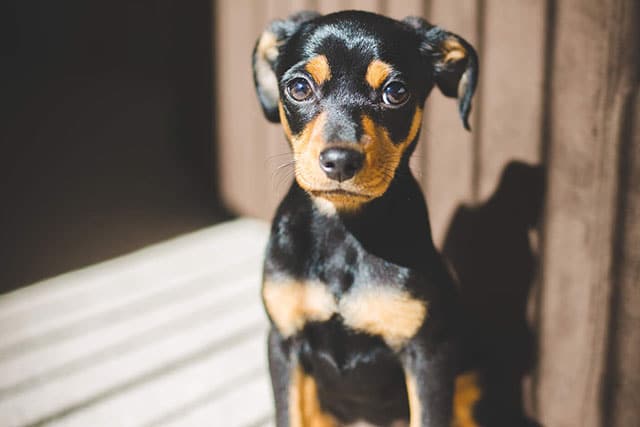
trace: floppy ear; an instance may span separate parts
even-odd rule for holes
[[[259,100],[266,118],[272,122],[279,122],[278,103],[279,94],[277,78],[275,72],[281,47],[299,28],[304,23],[321,15],[315,12],[304,11],[291,16],[285,20],[273,20],[266,28],[257,41],[253,51],[252,60],[254,82]]]
[[[456,97],[458,101],[459,113],[466,129],[470,130],[468,119],[471,108],[471,100],[476,88],[479,70],[477,54],[474,48],[465,40],[457,35],[432,25],[422,18],[414,17],[408,17],[403,21],[416,30],[422,40],[421,53],[429,58],[432,64],[435,83],[444,95],[450,97]]]

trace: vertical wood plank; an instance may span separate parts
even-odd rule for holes
[[[613,275],[614,285],[609,326],[607,370],[603,392],[603,412],[601,419],[603,425],[618,427],[633,425],[640,417],[638,398],[640,391],[640,351],[640,257],[640,165],[640,53],[640,29],[637,24],[640,20],[640,3],[627,3],[618,6],[622,9],[616,12],[623,17],[617,30],[611,34],[611,42],[629,49],[630,55],[623,60],[628,66],[617,68],[617,61],[613,61],[612,66],[616,66],[615,72],[621,72],[623,78],[622,91],[623,95],[628,78],[629,87],[628,100],[625,104],[620,131],[620,149],[618,155],[618,171],[617,217],[614,230],[614,268]]]
[[[382,12],[382,0],[346,0],[344,7],[345,9],[362,10],[379,13]]]
[[[619,197],[619,214],[617,259],[618,265],[616,269],[617,291],[612,304],[613,316],[609,326],[612,334],[609,347],[609,367],[607,388],[604,392],[607,405],[603,420],[609,420],[610,426],[619,427],[633,425],[640,417],[640,405],[638,405],[638,392],[640,388],[640,354],[638,350],[640,346],[640,220],[640,170],[640,90],[635,90],[635,111],[631,113],[634,128],[629,135],[626,149],[620,153],[620,177],[624,186]],[[635,40],[639,37],[636,25]]]
[[[395,19],[401,20],[408,16],[424,16],[426,11],[425,8],[425,0],[411,0],[399,1],[385,0],[382,9],[384,14]]]
[[[545,99],[545,69],[547,33],[547,0],[534,0],[515,2],[507,2],[496,0],[482,0],[482,45],[480,81],[481,93],[477,105],[479,116],[474,151],[471,188],[474,200],[481,204],[495,193],[508,163],[515,160],[533,164],[540,164],[542,155],[543,103]],[[524,383],[524,405],[531,411],[535,394],[532,378],[527,376]],[[536,318],[538,313],[537,300],[531,299],[529,319]],[[534,295],[537,291],[537,280],[531,283]],[[530,235],[538,238],[537,229],[532,229]]]
[[[569,0],[556,5],[556,23],[550,101],[549,187],[547,201],[543,247],[543,285],[541,298],[540,349],[538,380],[538,411],[543,424],[556,427],[584,426],[589,427],[612,425],[603,404],[606,390],[604,378],[609,361],[606,356],[610,339],[609,320],[620,314],[610,311],[612,290],[616,288],[614,248],[616,223],[620,217],[617,211],[621,188],[617,169],[624,152],[621,148],[629,136],[623,131],[631,100],[638,89],[638,36],[633,39],[628,36],[637,25],[638,5],[634,0]],[[631,270],[638,268],[635,259]]]
[[[250,62],[250,54],[259,31],[256,16],[256,3],[250,0],[240,0],[232,2],[216,1],[213,10],[215,23],[214,48],[216,71],[214,76],[216,92],[215,97],[217,116],[217,140],[219,179],[222,199],[231,210],[253,216],[264,216],[262,189],[257,185],[260,168],[259,164],[263,148],[260,144],[260,125],[264,120],[254,92]],[[229,45],[233,39],[233,48]]]
[[[640,407],[638,400],[640,389],[640,351],[640,274],[640,185],[640,108],[640,88],[635,88],[635,108],[629,109],[629,134],[624,134],[619,159],[618,182],[620,186],[618,197],[618,218],[615,225],[616,241],[614,274],[615,285],[611,308],[611,320],[609,324],[608,363],[603,394],[605,405],[601,419],[607,426],[618,427],[634,425],[640,417]],[[637,28],[635,33],[636,41],[639,36]]]
[[[493,193],[506,163],[514,159],[535,163],[540,162],[540,151],[543,87],[546,0],[508,2],[497,0],[485,0],[483,48],[481,63],[480,84],[482,88],[481,102],[478,106],[482,122],[479,127],[479,169],[475,192],[480,199],[485,199]]]
[[[290,11],[294,13],[305,10],[317,10],[317,6],[318,0],[289,0],[289,5]]]
[[[474,100],[471,120],[472,126],[472,133],[467,132],[463,127],[459,117],[455,100],[446,98],[435,88],[429,98],[425,108],[426,117],[421,140],[422,152],[417,154],[420,158],[422,166],[422,184],[428,200],[433,236],[437,246],[441,245],[453,211],[460,203],[469,202],[472,196],[472,186],[473,150],[474,136],[478,131],[476,116],[479,102],[478,94]],[[432,23],[460,35],[477,48],[479,44],[478,23],[478,5],[476,0],[467,0],[461,4],[445,0],[431,0],[428,20]],[[481,75],[484,73],[482,52],[478,52],[480,56]]]
[[[341,10],[347,8],[346,3],[347,5],[347,0],[318,0],[318,10],[323,14],[327,14]]]

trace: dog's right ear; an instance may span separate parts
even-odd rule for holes
[[[305,11],[293,15],[285,20],[275,20],[270,23],[258,39],[253,51],[252,61],[254,82],[259,100],[266,118],[272,122],[279,122],[278,102],[279,96],[278,84],[275,72],[281,47],[299,28],[302,24],[319,16],[316,12]]]

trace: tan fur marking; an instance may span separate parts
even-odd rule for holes
[[[318,55],[310,60],[306,65],[305,69],[312,77],[318,85],[321,85],[327,81],[331,79],[331,72],[329,64],[327,59],[325,55]]]
[[[303,427],[302,408],[302,377],[303,373],[300,366],[296,365],[291,373],[288,392],[288,409],[289,427]]]
[[[418,107],[415,111],[407,137],[398,144],[394,144],[385,128],[376,124],[371,118],[365,115],[362,120],[364,135],[365,165],[357,177],[360,182],[367,183],[367,190],[374,197],[379,197],[386,191],[394,175],[394,173],[402,157],[404,151],[416,136],[420,128],[422,119],[422,109]]]
[[[356,211],[365,203],[384,194],[390,183],[404,151],[415,138],[420,129],[422,118],[422,109],[418,106],[414,112],[412,121],[406,138],[395,145],[385,128],[376,124],[370,117],[364,115],[362,119],[364,134],[359,144],[346,143],[353,149],[362,150],[365,154],[365,161],[362,170],[352,178],[339,184],[328,178],[319,166],[319,153],[328,146],[323,132],[327,117],[326,112],[322,112],[309,122],[303,130],[297,134],[293,134],[288,123],[284,106],[280,102],[279,107],[280,119],[294,155],[295,165],[295,177],[298,184],[314,198],[319,197],[333,204],[336,210],[342,212]],[[335,192],[340,189],[344,192]]]
[[[279,43],[276,35],[269,31],[264,31],[260,38],[256,50],[256,60],[255,64],[256,76],[263,93],[269,97],[274,104],[279,97],[277,80],[275,74],[271,68],[271,64],[275,61],[279,53],[278,48]]]
[[[379,89],[391,73],[393,69],[391,65],[385,62],[375,59],[369,65],[366,72],[365,78],[369,85],[374,89]]]
[[[373,286],[353,290],[340,300],[339,311],[343,318],[346,325],[355,330],[381,336],[391,348],[399,349],[410,339],[415,335],[424,322],[427,314],[427,306],[425,302],[412,297],[408,292],[385,286]]]
[[[278,55],[278,41],[277,36],[273,33],[269,31],[262,32],[262,34],[258,43],[257,50],[258,55],[262,58],[272,61],[276,59]]]
[[[463,59],[467,56],[467,52],[463,45],[454,37],[450,37],[443,42],[443,52],[444,56],[443,58],[443,62],[446,63],[457,61]]]
[[[467,372],[456,377],[453,412],[453,418],[452,427],[479,427],[474,418],[473,412],[475,404],[481,399],[481,389],[478,383],[478,375],[474,372]]]
[[[326,209],[323,213],[335,212],[352,213],[359,211],[363,204],[371,200],[373,197],[350,194],[325,193],[313,191],[311,194],[315,200],[322,200],[316,204]],[[331,207],[325,205],[330,203]]]
[[[328,179],[320,169],[318,160],[320,152],[327,146],[322,133],[326,119],[326,113],[322,113],[298,136],[293,137],[293,144],[296,162],[296,178],[300,186],[315,197],[321,197],[331,202],[339,212],[350,212],[358,210],[362,204],[382,195],[386,190],[392,179],[404,151],[416,136],[420,128],[422,119],[422,109],[418,107],[414,112],[412,121],[407,137],[398,144],[394,144],[385,128],[375,124],[372,119],[365,115],[362,120],[364,134],[360,145],[351,145],[350,148],[365,151],[365,161],[362,170],[351,179],[341,183],[341,189],[350,193],[334,193],[322,191],[326,189],[331,190],[335,183]]]
[[[405,376],[410,414],[410,422],[409,427],[420,427],[422,424],[422,405],[418,394],[418,390],[415,377],[411,373],[406,373]]]
[[[284,132],[288,142],[291,144],[293,136],[284,109],[283,105],[281,101],[278,101],[279,118],[283,127]]]
[[[323,411],[320,404],[317,393],[317,386],[313,377],[306,375],[298,364],[292,374],[292,378],[289,390],[289,427],[337,427],[338,425],[335,419]]]
[[[262,292],[263,298],[267,312],[281,334],[287,337],[292,335],[302,329],[307,321],[327,321],[336,311],[336,303],[334,297],[324,284],[311,282],[307,283],[295,281],[281,282],[275,282],[265,281]]]

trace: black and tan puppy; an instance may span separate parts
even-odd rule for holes
[[[307,12],[272,22],[259,38],[253,56],[255,84],[265,115],[272,122],[281,122],[294,155],[296,178],[274,217],[264,268],[263,299],[272,327],[269,338],[269,358],[278,426],[339,426],[362,422],[378,426],[406,425],[435,427],[473,425],[469,405],[477,398],[474,387],[456,391],[472,378],[459,375],[457,362],[458,310],[454,285],[432,241],[425,202],[420,189],[409,168],[409,158],[416,145],[422,122],[423,104],[434,85],[449,97],[458,97],[461,118],[466,128],[478,71],[475,50],[462,38],[414,17],[401,22],[370,13],[349,11],[323,16]]]

